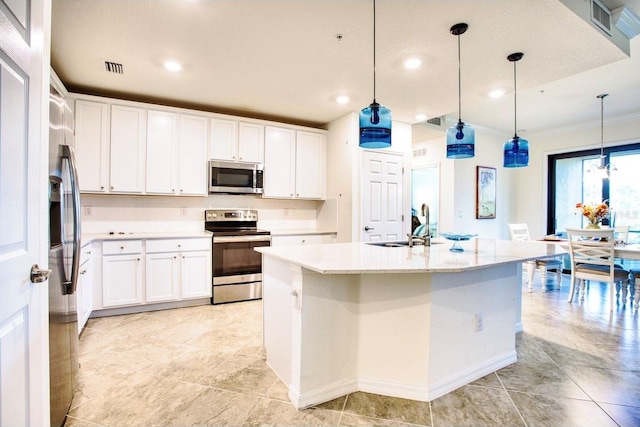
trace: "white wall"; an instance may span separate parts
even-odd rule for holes
[[[476,233],[484,237],[508,239],[507,223],[513,221],[514,200],[512,196],[514,187],[513,180],[517,175],[526,173],[525,169],[517,170],[510,170],[502,167],[502,147],[504,142],[509,136],[498,135],[483,129],[476,128],[476,138],[475,157],[468,159],[459,159],[455,160],[446,158],[446,138],[444,134],[440,137],[414,144],[414,148],[427,147],[427,155],[414,162],[414,167],[419,167],[425,164],[440,164],[441,173],[440,177],[439,222],[439,230],[468,233]],[[496,167],[497,186],[496,219],[476,219],[476,166]]]
[[[327,196],[338,198],[339,229],[336,241],[343,242],[360,241],[362,237],[362,199],[361,195],[363,150],[358,146],[359,118],[358,113],[352,112],[330,123],[328,127],[328,154]],[[411,125],[398,122],[392,122],[392,146],[381,151],[401,154],[403,158],[403,165],[405,170],[403,186],[405,190],[403,197],[403,211],[405,215],[405,226],[403,230],[403,234],[409,233],[411,220],[410,211],[411,196],[410,189],[410,177],[412,144]]]
[[[203,230],[204,226],[204,210],[209,209],[240,208],[258,210],[259,227],[268,229],[299,228],[315,228],[317,216],[325,202],[321,201],[287,200],[264,199],[249,195],[210,195],[205,197],[137,196],[81,194],[82,212],[82,233],[133,232],[183,231]]]

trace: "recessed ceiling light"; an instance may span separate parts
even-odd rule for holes
[[[164,63],[164,67],[168,70],[174,72],[180,71],[182,67],[178,62],[174,61],[168,61]]]
[[[336,100],[339,104],[345,104],[349,102],[349,97],[345,95],[341,95],[337,97]]]
[[[427,119],[427,115],[425,114],[417,114],[415,117],[416,120],[421,122],[426,120]]]
[[[492,98],[497,98],[502,97],[505,93],[506,91],[503,89],[495,89],[489,92],[489,96]]]
[[[404,63],[405,68],[410,69],[415,69],[421,66],[421,60],[417,58],[409,58],[411,59],[407,59]]]

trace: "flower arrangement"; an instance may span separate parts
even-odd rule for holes
[[[581,213],[589,222],[592,227],[599,227],[600,222],[609,215],[609,209],[606,203],[602,203],[595,205],[587,205],[579,201],[576,205],[576,209],[578,209]]]

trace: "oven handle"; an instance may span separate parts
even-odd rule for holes
[[[227,243],[250,242],[271,242],[271,237],[267,235],[245,236],[225,236],[217,237],[214,235],[213,239],[213,243]]]

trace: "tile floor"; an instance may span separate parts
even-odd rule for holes
[[[523,286],[523,314],[524,332],[516,335],[518,362],[431,402],[419,402],[358,392],[303,411],[297,411],[287,400],[285,388],[266,365],[261,344],[261,301],[256,301],[216,306],[204,306],[94,319],[90,320],[81,338],[79,386],[65,426],[204,426],[213,425],[248,426],[416,426],[640,426],[640,338],[639,317],[628,304],[619,306],[613,313],[608,312],[607,287],[591,282],[584,302],[567,303],[568,276],[564,276],[562,290],[557,290],[551,276],[546,293],[541,293],[539,283],[530,294]]]

